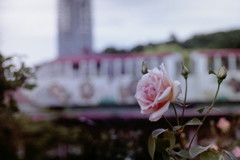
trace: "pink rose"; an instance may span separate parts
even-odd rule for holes
[[[171,102],[175,101],[175,100],[181,92],[180,82],[178,81],[171,81],[171,80],[168,75],[166,70],[164,64],[161,64],[160,69],[156,68],[151,69],[153,70],[148,70],[147,74],[143,75],[139,82],[138,82],[136,90],[136,94],[135,96],[141,108],[141,113],[150,115],[149,120],[152,121],[156,121],[160,119],[162,117],[163,113],[167,111],[170,103]]]
[[[231,124],[226,118],[222,117],[222,119],[221,117],[217,123],[217,126],[221,131],[225,133],[226,132],[230,129]]]
[[[240,158],[240,147],[236,146],[232,151],[233,154],[238,158]]]

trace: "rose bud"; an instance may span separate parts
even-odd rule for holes
[[[227,68],[226,70],[225,66],[224,66],[220,68],[218,72],[217,77],[222,80],[226,78],[227,74]]]
[[[143,61],[142,64],[142,70],[141,70],[143,75],[147,73],[148,73],[148,69],[147,65],[145,61]]]
[[[187,67],[183,64],[182,65],[181,75],[186,79],[188,78],[189,71]]]

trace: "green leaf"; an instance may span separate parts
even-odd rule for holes
[[[166,148],[167,150],[170,146],[170,141],[166,139],[162,139],[158,138],[157,140],[156,138],[156,150],[161,153],[166,151]]]
[[[162,156],[163,160],[170,160],[170,157],[167,152],[162,152]]]
[[[12,60],[13,57],[6,57],[5,60],[6,61]]]
[[[159,137],[158,136],[166,131],[167,131],[167,129],[159,128],[160,129],[155,129],[152,133],[152,137],[155,138]]]
[[[204,111],[206,107],[204,107],[197,110],[197,112],[201,114],[202,112],[203,114],[203,110]]]
[[[154,155],[156,147],[156,138],[154,138],[151,136],[149,136],[148,143],[148,151],[150,155],[150,156],[152,159],[153,160],[154,160]]]
[[[231,160],[238,160],[232,153],[226,150],[223,150],[223,151],[230,159]]]
[[[31,90],[36,87],[36,84],[24,84],[23,87],[27,89]]]
[[[200,154],[206,151],[210,146],[205,147],[199,146],[194,146],[190,148],[189,151],[185,150],[181,150],[178,152],[174,152],[174,151],[172,152],[183,158],[191,159],[194,158]]]
[[[220,155],[218,160],[225,160],[224,156],[222,155]]]
[[[204,147],[197,145],[198,146],[194,146],[189,149],[189,153],[191,156],[193,158],[202,153],[206,151],[207,149],[208,151],[208,149],[210,146],[211,145]]]
[[[197,118],[193,118],[193,119],[189,121],[184,125],[202,125],[202,122]]]
[[[174,126],[173,129],[174,132],[179,130],[183,128],[183,126]]]
[[[190,154],[187,150],[181,150],[178,152],[174,152],[174,151],[172,152],[179,156],[183,158],[187,158],[188,159],[192,158]]]
[[[207,151],[200,154],[200,160],[224,160],[224,157],[215,151]]]
[[[208,74],[212,74],[217,75],[213,70],[209,70]]]
[[[204,107],[199,109],[196,111],[200,114],[204,112],[203,111],[206,109],[209,109],[210,106],[206,106]]]
[[[169,140],[170,144],[169,148],[171,151],[174,147],[176,142],[176,138],[174,134],[175,133],[169,132],[164,132],[163,135],[163,139],[165,139]]]

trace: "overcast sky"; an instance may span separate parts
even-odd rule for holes
[[[159,42],[167,40],[172,32],[181,40],[188,38],[194,34],[234,29],[240,29],[240,0],[92,0],[94,50],[97,52],[108,46],[113,46],[123,48],[128,48],[138,44],[143,44],[151,42]],[[16,54],[25,55],[27,64],[33,65],[52,60],[57,57],[57,45],[56,40],[57,36],[56,7],[57,0],[0,0],[0,50],[6,55],[11,55]]]

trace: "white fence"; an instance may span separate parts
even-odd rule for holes
[[[208,70],[211,69],[217,72],[221,66],[225,66],[228,71],[228,76],[223,82],[221,86],[220,91],[218,98],[219,101],[236,102],[240,102],[240,50],[213,50],[209,51],[196,51],[192,53],[190,59],[192,71],[189,81],[190,81],[189,86],[189,99],[194,102],[207,102],[211,100],[214,96],[217,86],[216,78],[212,75],[208,75]]]

